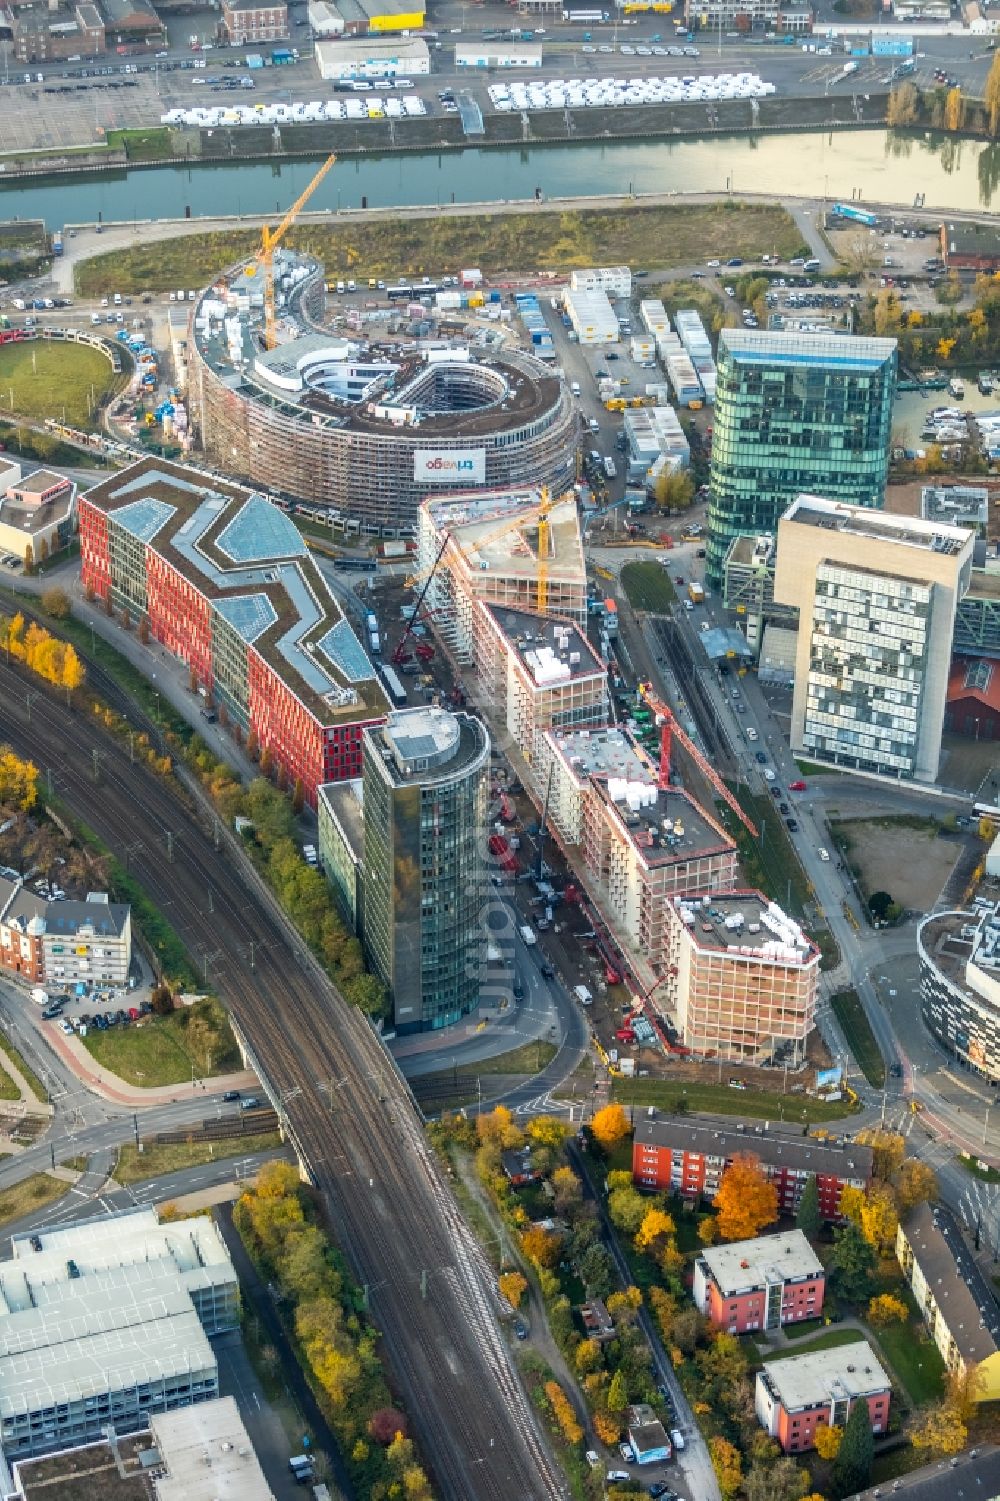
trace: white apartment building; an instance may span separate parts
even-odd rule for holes
[[[532,765],[539,759],[541,735],[552,729],[571,730],[585,726],[605,726],[609,716],[608,669],[576,622],[479,602],[474,615],[474,656],[484,703],[495,725],[504,725],[523,755]]]
[[[424,605],[433,622],[434,632],[451,656],[461,665],[472,664],[475,605],[480,600],[521,610],[539,611],[539,512],[543,499],[541,490],[523,488],[428,499],[418,511],[418,579],[429,579]],[[587,584],[581,534],[575,496],[571,494],[556,501],[548,511],[544,585],[545,613],[585,625],[587,614]]]
[[[578,269],[571,272],[569,285],[572,291],[599,291],[616,298],[630,298],[632,291],[632,274],[630,268],[626,266]]]
[[[736,846],[720,824],[680,788],[659,789],[657,768],[626,732],[606,727],[545,734],[536,775],[539,787],[549,789],[549,819],[611,929],[638,969],[647,966],[651,979],[665,974],[666,965],[667,908],[671,897],[696,892],[732,890],[737,878]]]
[[[664,905],[666,978],[653,1000],[670,1014],[685,1045],[697,1054],[754,1062],[769,1060],[796,1065],[804,1059],[806,1039],[814,1026],[820,952],[794,921],[759,891],[748,891],[674,897]]]
[[[970,582],[974,533],[946,523],[892,515],[802,494],[779,520],[774,601],[799,609],[799,626],[791,731],[792,750],[812,760],[898,780],[934,781],[937,777],[956,609]]]

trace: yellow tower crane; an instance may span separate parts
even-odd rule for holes
[[[337,155],[331,154],[316,173],[308,185],[273,231],[267,224],[262,227],[261,238],[261,247],[256,256],[256,264],[261,268],[264,284],[265,344],[267,349],[273,349],[277,341],[274,278],[274,250],[291,227],[308,200],[335,163]],[[248,269],[248,274],[255,274],[256,266]]]

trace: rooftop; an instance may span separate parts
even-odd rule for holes
[[[232,1396],[152,1416],[150,1422],[151,1434],[168,1474],[155,1482],[156,1501],[275,1501],[270,1490]]]
[[[150,1491],[146,1472],[138,1456],[151,1447],[151,1435],[145,1431],[116,1438],[116,1454],[107,1442],[89,1444],[54,1454],[17,1462],[12,1469],[25,1501],[84,1501],[149,1501]]]
[[[891,1382],[868,1342],[860,1338],[855,1343],[765,1362],[761,1376],[768,1381],[786,1410],[791,1412],[828,1404],[832,1398],[856,1398],[891,1390]]]
[[[343,832],[352,856],[359,864],[363,858],[365,843],[363,797],[363,779],[359,777],[340,782],[323,784],[318,790],[318,797],[324,800]]]
[[[695,946],[701,950],[726,952],[734,956],[756,957],[782,964],[794,963],[804,965],[818,962],[819,950],[794,920],[774,902],[758,891],[748,890],[739,892],[673,898],[673,903]]]
[[[887,514],[862,507],[803,494],[794,500],[780,520],[779,528],[793,523],[854,536],[862,539],[914,548],[945,555],[955,555],[972,548],[972,534],[966,529],[949,523]]]
[[[511,608],[505,605],[486,604],[485,608],[506,639],[519,653],[527,674],[539,689],[551,688],[568,681],[589,677],[606,677],[607,668],[583,631],[572,621]]]
[[[943,1205],[922,1204],[912,1212],[903,1227],[915,1260],[937,1304],[940,1314],[964,1362],[969,1365],[985,1360],[1000,1350],[1000,1309],[953,1216]]]
[[[995,225],[969,222],[950,222],[942,225],[948,253],[952,254],[988,256],[1000,258],[1000,231]]]
[[[21,882],[0,875],[0,916],[7,925],[25,930],[32,923],[32,932],[37,936],[73,936],[86,926],[92,926],[95,936],[121,937],[130,921],[130,906],[108,902],[104,893],[90,893],[86,901],[70,900],[50,901],[34,893]]]
[[[973,1497],[983,1501],[1000,1494],[1000,1449],[992,1444],[968,1450],[948,1459],[941,1459],[903,1475],[892,1482],[892,1496],[900,1496],[900,1501],[973,1501]],[[884,1482],[882,1486],[860,1492],[855,1501],[873,1501],[886,1493]]]
[[[462,494],[426,500],[421,509],[441,538],[447,530],[471,569],[535,579],[538,571],[538,512],[543,497],[539,488],[500,490],[484,494]],[[549,580],[585,580],[585,565],[575,496],[569,495],[554,504],[548,514],[549,548],[548,570]]]
[[[420,707],[391,713],[381,726],[365,731],[365,744],[385,769],[385,775],[395,785],[432,783],[438,780],[449,781],[468,769],[478,760],[487,761],[489,752],[489,737],[481,721],[465,713],[453,713],[442,708]]]
[[[264,659],[321,723],[384,713],[388,703],[370,661],[294,525],[267,497],[194,469],[150,457],[101,482],[87,493],[86,502],[109,515],[110,522],[152,548],[208,599],[217,613]]]
[[[77,485],[67,480],[66,487],[50,499],[40,502],[29,500],[26,505],[20,499],[5,495],[0,498],[0,524],[23,531],[26,539],[39,532],[47,532],[55,525],[73,515],[76,503]],[[9,489],[22,493],[39,495],[63,477],[48,473],[48,484],[39,487],[36,475],[29,476],[26,480],[10,485]],[[29,489],[34,483],[35,488]]]
[[[848,1140],[830,1141],[802,1135],[800,1127],[781,1127],[773,1125],[733,1126],[725,1122],[690,1122],[669,1113],[662,1113],[651,1107],[636,1120],[635,1142],[704,1156],[722,1163],[739,1153],[751,1153],[767,1164],[850,1180],[868,1181],[872,1177],[873,1149]]]
[[[705,1248],[700,1254],[700,1260],[704,1262],[723,1295],[730,1298],[773,1281],[801,1280],[822,1275],[823,1267],[804,1234],[799,1229],[779,1234],[762,1236],[753,1239]]]
[[[969,980],[968,968],[971,963],[978,968],[996,972],[1000,963],[1000,902],[990,910],[964,911],[949,911],[933,914],[922,921],[918,930],[918,942],[947,980],[959,990],[971,998],[976,995]]]
[[[743,363],[788,364],[827,369],[853,369],[870,372],[895,359],[897,347],[895,339],[830,334],[723,328],[719,337],[720,362],[724,351],[729,351]]]

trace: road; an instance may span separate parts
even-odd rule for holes
[[[326,1213],[359,1282],[366,1284],[387,1357],[441,1495],[456,1501],[551,1501],[566,1494],[496,1323],[491,1275],[424,1140],[408,1091],[364,1019],[346,1005],[304,948],[228,833],[215,848],[210,810],[182,799],[94,724],[31,684],[33,702],[27,714],[27,681],[17,668],[0,664],[0,732],[18,751],[54,768],[59,795],[120,858],[141,817],[145,844],[131,858],[131,873],[202,963],[258,1059],[266,1059],[268,1085],[308,1163]],[[99,682],[93,683],[109,697],[121,698],[114,685]],[[205,911],[206,885],[215,890],[214,912]],[[172,834],[172,862],[166,856],[168,832]],[[92,773],[97,753],[99,787]]]

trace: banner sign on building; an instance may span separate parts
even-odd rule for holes
[[[485,483],[486,471],[486,458],[484,449],[468,450],[417,450],[414,456],[414,481],[431,484],[448,484],[477,485]]]

